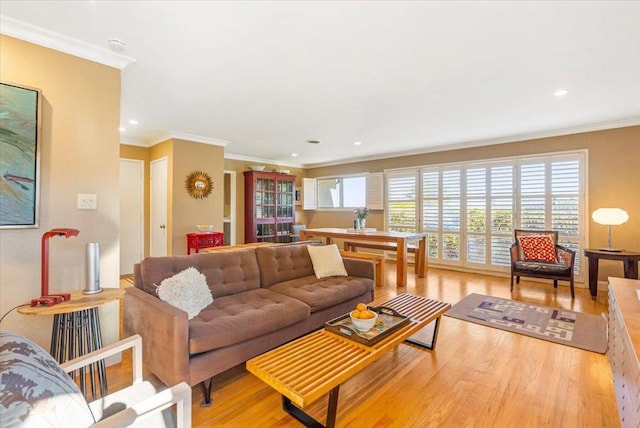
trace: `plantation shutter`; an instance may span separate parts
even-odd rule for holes
[[[486,245],[487,219],[487,169],[483,167],[471,167],[466,170],[466,224],[467,236],[466,257],[468,262],[475,263],[485,264],[487,251]]]
[[[417,172],[401,173],[399,174],[387,173],[387,228],[389,231],[414,232],[418,230],[417,211],[417,203],[416,199],[417,193]]]
[[[491,217],[491,264],[501,266],[510,266],[510,247],[513,241],[513,226],[515,205],[514,194],[514,166],[511,162],[510,164],[495,166],[490,169]]]
[[[519,171],[520,179],[520,228],[527,229],[537,229],[542,230],[546,229],[545,222],[545,206],[546,172],[545,163],[540,162],[536,163],[529,163],[520,165]]]
[[[551,226],[553,230],[558,230],[561,236],[577,238],[579,233],[578,225],[579,221],[578,213],[579,209],[580,183],[579,176],[579,164],[577,160],[565,160],[553,162],[551,168],[551,194],[552,192]]]
[[[439,170],[424,170],[421,172],[422,178],[422,216],[423,220],[422,231],[427,233],[427,249],[428,257],[433,258],[440,258],[440,236],[441,232],[440,227],[440,175]]]

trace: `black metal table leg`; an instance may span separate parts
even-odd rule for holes
[[[55,314],[52,327],[52,336],[50,353],[58,362],[62,363],[90,352],[100,349],[102,345],[101,330],[99,321],[98,308],[96,307],[69,313]],[[88,370],[92,399],[96,398],[95,372],[97,372],[98,383],[102,397],[106,396],[108,391],[105,362],[101,360],[79,370],[79,386],[82,393],[86,396],[86,375]],[[75,371],[68,374],[75,380]]]
[[[408,338],[404,341],[430,350],[435,349],[439,328],[439,322],[441,317],[435,318],[435,324],[432,339],[430,344],[416,339],[410,338],[412,337]]]
[[[336,420],[338,398],[339,394],[339,385],[330,391],[327,412],[326,425],[323,425],[298,407],[292,403],[290,399],[282,395],[282,405],[284,410],[293,417],[300,422],[306,427],[311,428],[334,428]]]

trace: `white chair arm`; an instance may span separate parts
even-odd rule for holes
[[[149,416],[168,408],[175,404],[177,409],[176,416],[177,428],[191,428],[191,401],[192,392],[189,386],[185,381],[170,388],[165,389],[152,396],[94,424],[93,427],[100,428],[126,427],[136,422],[140,422],[145,416]]]
[[[68,373],[81,368],[110,356],[120,353],[127,349],[132,348],[133,383],[141,382],[143,377],[142,370],[142,339],[140,335],[134,335],[127,338],[106,346],[102,348],[71,360],[65,362],[60,365],[63,370]]]

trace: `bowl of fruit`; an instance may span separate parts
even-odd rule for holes
[[[356,309],[350,312],[350,315],[352,323],[358,332],[367,332],[373,328],[376,322],[378,317],[377,313],[367,308],[366,304],[362,303],[359,303],[356,308]]]

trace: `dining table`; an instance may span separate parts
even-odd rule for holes
[[[382,244],[386,243],[389,244],[389,250],[396,251],[397,275],[397,287],[404,287],[407,285],[408,258],[408,244],[412,243],[416,244],[415,258],[415,272],[417,276],[421,278],[425,277],[426,271],[426,233],[418,232],[399,232],[395,231],[359,230],[343,228],[308,228],[300,231],[300,240],[305,240],[310,237],[322,239],[325,245],[331,244],[334,239],[339,239],[351,241],[357,241],[378,243]]]

